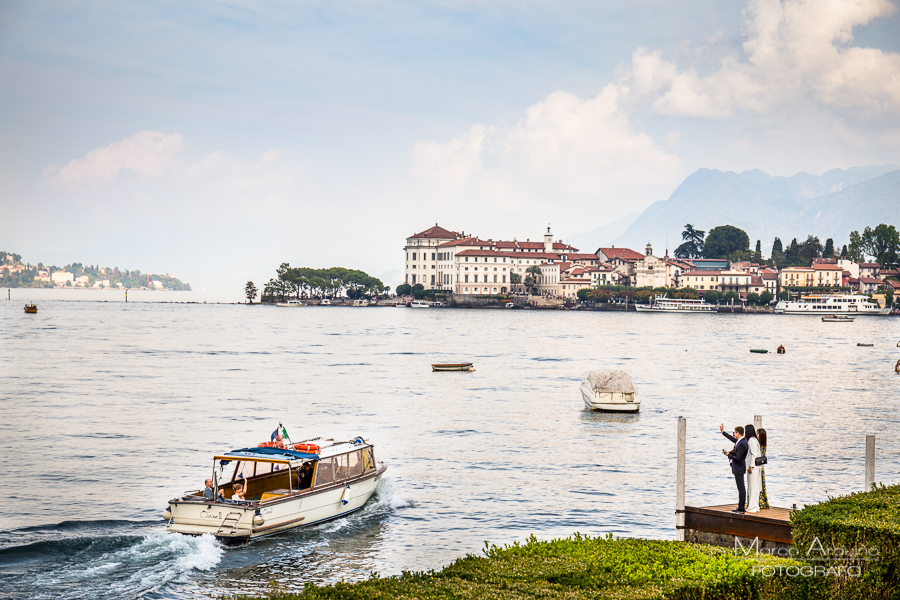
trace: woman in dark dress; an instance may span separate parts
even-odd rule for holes
[[[760,509],[769,509],[770,507],[767,496],[765,474],[765,465],[760,466],[761,474],[761,486],[759,498],[759,505]],[[766,430],[762,428],[757,430],[757,438],[760,444],[762,456],[766,456],[767,436]]]

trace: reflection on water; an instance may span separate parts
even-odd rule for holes
[[[813,502],[863,486],[864,434],[877,434],[877,480],[898,481],[900,443],[896,437],[900,378],[892,369],[899,356],[900,321],[868,317],[837,326],[801,316],[694,315],[312,307],[300,311],[248,306],[46,301],[37,315],[25,315],[17,302],[0,303],[0,439],[9,497],[0,506],[0,573],[6,594],[39,598],[200,598],[212,592],[260,592],[274,576],[287,587],[410,570],[438,568],[484,544],[582,533],[674,538],[675,430],[678,415],[688,419],[687,494],[690,505],[733,502],[734,490],[717,425],[748,424],[759,413],[769,434],[768,496],[776,507]],[[344,519],[233,548],[223,548],[211,539],[166,535],[160,516],[169,498],[202,486],[214,453],[263,442],[280,420],[295,440],[321,435],[345,440],[360,434],[375,443],[377,458],[390,467],[376,495],[363,511]],[[580,374],[595,368],[624,369],[631,374],[643,402],[637,415],[586,412],[579,390]],[[430,362],[474,361],[474,373],[432,373]],[[773,348],[784,343],[788,354],[749,354],[749,348]]]

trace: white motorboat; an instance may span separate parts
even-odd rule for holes
[[[427,302],[423,301],[417,300],[412,302],[409,306],[413,308],[429,308],[430,305]]]
[[[370,303],[367,299],[357,299],[353,301],[353,306],[356,307],[368,307]]]
[[[791,301],[779,301],[775,308],[775,313],[779,314],[808,315],[815,315],[819,316],[844,314],[851,315],[887,315],[891,312],[889,308],[880,308],[878,304],[864,295],[856,294],[818,294],[802,296],[799,300]]]
[[[584,374],[582,383],[580,388],[586,407],[591,410],[611,412],[638,412],[640,408],[640,403],[635,386],[626,372],[615,370],[595,370]]]
[[[213,466],[213,488],[205,498],[203,490],[187,492],[182,496],[171,500],[163,516],[168,522],[167,531],[191,535],[211,534],[223,542],[238,543],[324,522],[344,516],[361,509],[374,492],[377,484],[387,467],[375,461],[373,445],[358,437],[348,442],[315,439],[296,444],[268,442],[255,447],[236,450],[215,456]],[[234,486],[239,483],[243,486],[245,501],[232,501]],[[225,467],[234,463],[234,469],[230,476],[222,477]]]
[[[331,301],[327,298],[323,298],[319,303],[320,306],[329,306],[331,305]]]
[[[856,317],[852,316],[841,314],[830,314],[821,317],[823,322],[853,322]]]
[[[641,312],[691,313],[715,313],[718,306],[706,303],[703,299],[669,299],[664,295],[660,296],[656,295],[653,299],[650,305],[635,304],[636,311]]]
[[[281,307],[305,307],[305,304],[298,300],[290,300],[280,303],[276,303],[276,306]]]

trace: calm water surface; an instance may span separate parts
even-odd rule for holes
[[[900,480],[897,432],[900,379],[892,367],[900,356],[900,319],[860,317],[854,324],[826,324],[814,318],[785,316],[693,315],[311,307],[299,309],[247,306],[99,302],[83,297],[41,300],[38,315],[24,315],[21,302],[0,302],[0,449],[4,465],[3,501],[0,505],[0,596],[39,598],[199,598],[223,592],[258,592],[275,578],[285,587],[437,567],[485,544],[584,533],[673,539],[676,417],[688,418],[687,501],[695,506],[733,502],[735,495],[717,424],[746,424],[759,413],[770,436],[767,477],[769,500],[780,507],[813,502],[863,487],[864,434],[877,434],[877,479],[886,483]],[[211,539],[165,534],[161,514],[170,498],[203,485],[213,453],[263,442],[281,420],[293,438],[365,436],[376,444],[376,456],[390,466],[385,479],[365,509],[350,518],[234,548],[223,548]],[[643,401],[640,415],[622,416],[586,413],[578,389],[581,372],[595,368],[620,368],[632,374]],[[473,360],[475,373],[431,373],[430,362]],[[749,354],[749,348],[773,348],[785,344],[786,356]]]

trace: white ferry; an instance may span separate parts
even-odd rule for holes
[[[871,315],[886,315],[890,312],[889,308],[880,308],[877,303],[864,295],[854,294],[823,294],[802,296],[798,301],[778,301],[774,311],[779,314],[825,315],[832,314]]]
[[[715,313],[717,309],[716,305],[709,304],[701,299],[670,299],[664,296],[655,296],[652,302],[648,305],[636,304],[635,307],[638,312],[660,312],[683,313]]]
[[[375,462],[373,446],[361,438],[346,442],[311,440],[296,444],[266,442],[255,448],[239,449],[214,457],[212,485],[203,490],[187,492],[181,497],[170,500],[168,508],[162,515],[168,522],[167,531],[191,535],[211,534],[225,543],[238,543],[324,522],[344,516],[361,509],[374,492],[378,481],[386,470],[385,464]],[[234,499],[235,484],[242,486],[244,500]],[[225,468],[234,462],[234,469],[230,476],[221,477]]]

